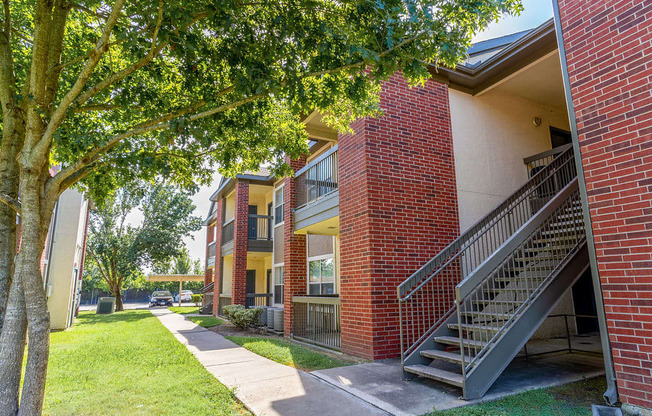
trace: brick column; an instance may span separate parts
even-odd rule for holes
[[[652,4],[648,1],[605,0],[600,2],[559,0],[558,4],[577,129],[596,259],[600,280],[609,337],[620,401],[626,406],[652,408],[652,98],[651,94],[652,62]]]
[[[398,73],[382,85],[381,103],[385,116],[379,119],[362,119],[352,124],[355,134],[343,135],[339,139],[340,251],[340,286],[342,310],[342,348],[344,352],[370,359],[394,357],[399,354],[399,326],[396,290],[398,285],[459,235],[459,226],[452,139],[447,85],[431,81],[420,87],[410,88]]]
[[[248,214],[249,192],[249,183],[237,181],[235,189],[235,204],[234,227],[233,252],[232,300],[232,304],[238,304],[245,305],[246,299],[246,281],[247,259],[248,237]]]
[[[215,262],[212,275],[214,284],[213,295],[213,315],[218,316],[219,297],[221,290],[221,281],[222,277],[221,273],[222,255],[221,257],[222,235],[224,200],[221,197],[217,203],[216,212],[216,225],[214,228],[215,254]]]
[[[208,285],[212,280],[213,275],[211,271],[208,266],[209,250],[209,244],[213,242],[215,238],[215,227],[210,225],[206,227],[206,247],[205,254],[206,262],[205,267],[204,286]]]
[[[284,236],[284,331],[286,336],[291,335],[293,320],[292,296],[297,295],[306,295],[307,291],[307,283],[306,279],[307,273],[306,242],[306,236],[293,234],[293,220],[292,209],[296,207],[296,184],[293,176],[285,179],[284,184],[284,224],[283,226]],[[301,159],[287,162],[295,172],[305,166],[305,157]]]

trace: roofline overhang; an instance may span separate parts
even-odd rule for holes
[[[478,95],[503,79],[558,49],[554,23],[554,19],[550,19],[506,47],[495,55],[473,68],[459,64],[455,69],[431,66],[429,70],[433,79],[447,84],[449,88],[473,95]]]

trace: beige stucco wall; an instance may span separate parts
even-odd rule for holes
[[[255,286],[256,293],[267,293],[268,291],[266,283],[267,283],[266,277],[267,269],[271,269],[271,255],[264,258],[247,258],[247,270],[256,270],[256,288]]]
[[[512,193],[527,180],[527,171],[522,159],[551,148],[549,132],[549,126],[569,130],[567,110],[545,106],[495,89],[480,96],[474,96],[449,89],[452,129],[460,221],[460,229],[464,231]],[[542,118],[540,127],[533,127],[532,118],[536,116]]]
[[[235,209],[235,192],[232,191],[229,195],[226,196],[224,206],[224,215],[225,223],[232,219],[234,217]]]
[[[52,329],[66,329],[71,323],[71,318],[77,303],[77,299],[80,282],[76,279],[80,272],[86,223],[87,202],[79,192],[73,189],[69,189],[64,192],[59,199],[55,216],[52,249],[50,253],[46,270],[46,291],[49,295],[47,300]]]
[[[232,295],[232,286],[233,264],[233,255],[228,255],[223,257],[222,266],[223,264],[222,285],[222,294]]]

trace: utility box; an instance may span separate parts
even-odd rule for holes
[[[98,299],[96,314],[110,314],[114,313],[116,300],[115,297],[102,297]]]

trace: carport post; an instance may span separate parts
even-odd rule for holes
[[[181,296],[183,280],[180,279],[179,282],[179,295],[178,306],[181,307]]]

